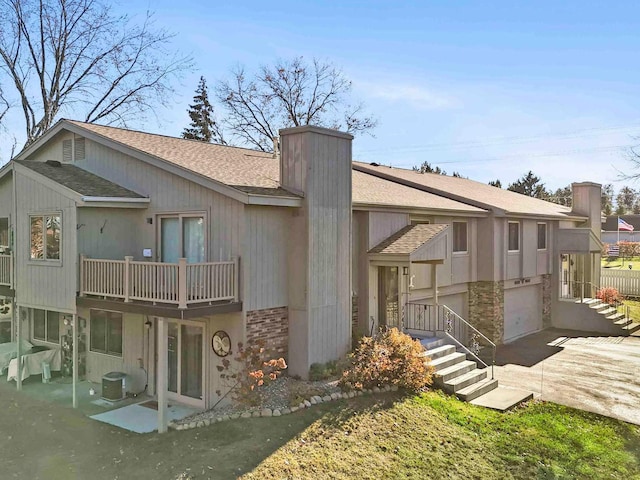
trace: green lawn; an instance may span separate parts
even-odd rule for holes
[[[602,258],[601,265],[603,268],[618,269],[628,270],[630,265],[632,265],[632,270],[640,270],[640,257],[632,257],[630,258]]]
[[[355,479],[409,478],[546,479],[575,478],[640,478],[640,427],[550,403],[534,402],[511,413],[503,414],[463,403],[437,392],[432,392],[414,398],[380,401],[361,399],[342,404],[339,410],[329,411],[262,461],[256,468],[241,478],[248,479],[315,478]]]

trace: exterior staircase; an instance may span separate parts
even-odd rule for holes
[[[434,385],[448,393],[456,395],[460,400],[468,402],[497,388],[499,382],[491,377],[490,367],[479,369],[476,361],[467,360],[467,354],[456,351],[456,346],[448,343],[442,338],[437,340],[433,340],[425,345],[425,355],[431,359],[431,365],[435,368]]]
[[[575,303],[585,305],[590,309],[600,315],[605,319],[613,324],[618,331],[622,334],[640,337],[640,323],[633,321],[630,317],[627,308],[623,306],[623,312],[615,306],[608,304],[597,298],[585,298],[581,299],[577,299]]]
[[[436,339],[424,339],[420,341],[425,348],[424,356],[430,358],[431,365],[435,368],[434,385],[448,393],[456,395],[460,400],[468,402],[498,388],[498,379],[491,379],[491,367],[479,369],[476,361],[467,360],[467,354],[456,351],[456,346],[448,343],[447,338],[438,338]]]

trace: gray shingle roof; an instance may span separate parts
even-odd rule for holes
[[[63,163],[58,165],[52,163],[32,161],[16,160],[16,163],[25,167],[58,183],[83,196],[115,198],[146,198],[141,195],[73,165]]]
[[[422,188],[434,194],[465,201],[483,208],[496,208],[512,214],[535,215],[557,217],[565,217],[572,214],[571,208],[527,196],[468,179],[428,173],[423,174],[412,170],[354,162],[354,168],[360,171],[380,176],[409,185],[413,185],[417,188]]]
[[[411,254],[421,246],[433,238],[449,226],[446,224],[419,224],[415,225],[408,225],[386,239],[376,246],[371,249],[368,253],[387,254]]]

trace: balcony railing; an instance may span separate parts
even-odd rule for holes
[[[187,263],[186,259],[181,258],[178,263],[170,263],[135,261],[130,257],[120,260],[93,259],[81,255],[80,270],[80,296],[91,295],[122,299],[126,302],[137,300],[154,303],[174,304],[185,310],[190,304],[226,301],[239,301],[239,262],[237,258],[228,262]]]
[[[7,286],[12,287],[13,283],[12,260],[12,255],[8,254],[0,254],[0,286]]]

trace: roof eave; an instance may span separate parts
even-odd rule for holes
[[[490,213],[487,211],[468,211],[452,209],[428,207],[408,206],[402,206],[390,204],[359,202],[353,202],[353,210],[364,210],[373,211],[377,210],[386,211],[392,210],[401,211],[404,213],[410,213],[431,214],[435,215],[446,214],[469,217],[485,217]]]
[[[100,207],[105,208],[109,207],[126,208],[136,208],[143,209],[148,208],[150,202],[150,198],[111,197],[83,196],[77,206],[90,207]]]
[[[248,198],[246,203],[250,205],[272,206],[291,207],[302,207],[302,199],[297,197],[278,196],[274,196],[253,194],[248,194]]]

